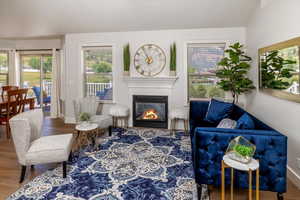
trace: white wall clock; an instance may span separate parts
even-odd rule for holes
[[[134,65],[137,72],[144,76],[155,76],[159,74],[164,68],[166,64],[166,57],[164,52],[159,46],[152,44],[148,44],[141,46],[136,52],[136,53],[134,57]]]

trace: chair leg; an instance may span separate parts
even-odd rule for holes
[[[20,178],[19,183],[22,183],[24,180],[26,172],[26,166],[23,166],[22,164],[21,174]]]
[[[174,124],[173,126],[174,122],[172,118],[171,121],[170,128],[171,130],[170,131],[172,135],[173,133],[174,130],[173,129]]]
[[[7,122],[6,125],[6,133],[7,139],[10,139],[10,129],[9,122]]]
[[[284,200],[284,198],[283,193],[277,193],[277,199],[280,200]]]
[[[109,136],[113,135],[112,134],[112,126],[109,126],[108,130],[109,128]]]
[[[63,166],[63,178],[66,178],[66,175],[67,171],[66,173],[67,168],[66,170],[67,166],[66,167],[67,163],[65,160],[62,164]]]
[[[72,152],[72,150],[69,155],[68,161],[71,162],[73,157]]]

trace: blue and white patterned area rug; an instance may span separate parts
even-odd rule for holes
[[[84,155],[76,158],[68,165],[68,175],[66,179],[62,179],[62,171],[61,167],[48,171],[29,182],[8,198],[9,200],[22,199],[33,199],[78,200],[88,199],[91,200],[117,200],[121,199],[128,200],[167,200],[171,199],[178,200],[194,200],[198,199],[196,185],[194,179],[194,173],[191,160],[191,152],[190,137],[181,132],[171,135],[169,131],[165,130],[151,129],[116,129],[111,137],[102,138],[99,150],[92,152],[85,152]],[[201,200],[209,200],[208,190],[206,185],[202,185]]]

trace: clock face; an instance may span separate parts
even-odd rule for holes
[[[158,74],[162,71],[165,66],[166,62],[166,57],[164,51],[159,47],[153,44],[146,44],[139,48],[136,53],[134,57],[134,65],[137,71],[141,74],[145,76],[154,76]]]

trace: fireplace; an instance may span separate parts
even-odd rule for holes
[[[153,96],[137,95],[133,95],[133,126],[138,127],[164,128],[168,128],[168,97],[166,96]]]

